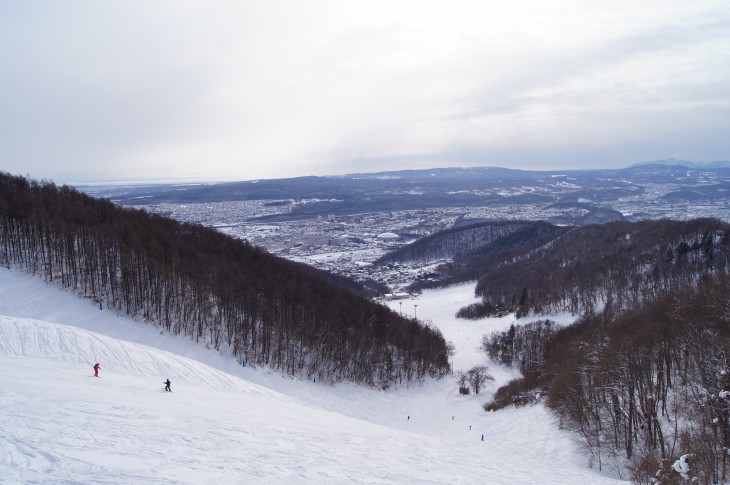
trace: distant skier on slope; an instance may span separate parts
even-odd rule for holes
[[[98,362],[93,366],[94,372],[95,377],[99,377],[98,373],[100,368],[100,366]]]
[[[164,382],[163,382],[165,385],[165,391],[171,392],[171,382],[168,377],[168,379]]]

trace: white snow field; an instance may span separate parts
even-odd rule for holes
[[[299,484],[627,484],[588,468],[587,460],[542,404],[486,414],[481,408],[499,384],[515,376],[514,372],[489,365],[497,380],[481,395],[459,396],[452,378],[384,392],[350,384],[331,385],[293,379],[262,369],[243,368],[224,355],[184,339],[161,333],[159,328],[121,316],[17,271],[0,269],[0,483],[104,484]],[[472,285],[424,293],[416,300],[389,303],[394,309],[411,312],[439,327],[456,346],[455,370],[488,362],[477,348],[483,333],[510,325],[511,320],[458,321],[452,314],[472,298]],[[170,377],[173,393],[164,392],[162,381]],[[101,363],[100,379],[93,376],[93,363]]]

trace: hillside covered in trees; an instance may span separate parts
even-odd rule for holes
[[[403,317],[356,292],[352,282],[271,255],[244,242],[199,225],[188,224],[138,210],[122,208],[104,199],[94,199],[71,188],[0,173],[0,263],[41,277],[103,305],[218,349],[228,348],[243,365],[264,365],[296,376],[314,376],[328,381],[345,380],[384,387],[396,382],[443,376],[448,370],[448,348],[440,332]]]
[[[528,248],[492,266],[479,277],[475,293],[482,297],[483,304],[469,310],[472,314],[481,315],[495,307],[515,311],[518,316],[569,311],[578,314],[589,314],[599,310],[607,301],[617,311],[634,308],[648,300],[678,288],[695,285],[703,275],[727,271],[730,267],[730,225],[716,219],[698,219],[689,221],[669,221],[616,222],[570,228],[538,248]]]
[[[411,289],[417,291],[425,288],[445,286],[457,283],[476,280],[495,265],[524,253],[541,247],[570,229],[542,222],[522,221],[491,221],[456,226],[423,238],[381,257],[375,264],[383,265],[393,263],[429,263],[444,262],[438,269],[439,278],[435,281],[417,281],[411,285]]]
[[[568,311],[582,315],[574,324],[562,328],[548,319],[512,326],[506,331],[483,336],[482,347],[490,358],[506,365],[518,368],[524,376],[499,389],[484,409],[495,410],[513,404],[527,404],[543,397],[568,429],[575,431],[599,468],[630,476],[637,483],[647,483],[659,473],[663,483],[675,483],[678,475],[670,466],[683,455],[700,483],[726,483],[730,478],[730,277],[728,224],[710,218],[684,222],[672,221],[620,222],[572,228],[548,244],[503,261],[482,275],[476,287],[484,301],[461,311],[462,316],[473,317],[484,313],[515,312],[518,317]]]
[[[508,330],[483,336],[482,347],[491,360],[519,369],[523,376],[500,388],[485,406],[486,411],[544,400],[565,427],[575,432],[597,467],[643,484],[659,477],[660,483],[680,483],[680,476],[671,466],[682,456],[690,476],[705,484],[730,482],[730,236],[730,225],[714,218],[685,221],[612,222],[598,225],[557,227],[537,222],[499,222],[458,227],[433,235],[383,259],[388,262],[451,260],[440,266],[438,286],[452,281],[477,280],[476,291],[483,301],[459,311],[460,317],[479,318],[489,315],[539,316],[544,319],[513,324]],[[551,313],[570,312],[581,317],[574,324],[562,327],[549,319]]]
[[[730,286],[728,273],[714,273],[703,277],[697,286],[689,285],[652,298],[632,310],[617,313],[610,305],[595,315],[584,316],[572,325],[558,329],[548,321],[513,327],[507,331],[485,336],[482,344],[490,356],[508,365],[519,366],[524,375],[497,391],[493,402],[485,404],[485,409],[494,410],[513,404],[527,404],[545,395],[548,406],[559,416],[565,427],[574,431],[599,468],[630,476],[637,483],[647,483],[658,474],[665,477],[660,483],[679,483],[677,474],[670,467],[681,456],[687,456],[692,476],[704,484],[727,483],[730,478]]]
[[[696,219],[688,221],[661,220],[634,222],[622,221],[582,226],[557,226],[543,222],[515,221],[488,222],[455,227],[424,238],[382,257],[377,264],[414,262],[423,263],[441,262],[435,280],[414,282],[410,289],[417,290],[468,281],[477,281],[476,293],[483,300],[459,312],[464,319],[503,315],[514,311],[520,317],[531,314],[546,314],[563,311],[579,314],[593,313],[609,301],[616,310],[634,308],[644,300],[698,281],[703,274],[727,271],[730,266],[730,225],[717,219]]]

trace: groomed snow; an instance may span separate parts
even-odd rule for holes
[[[227,483],[518,484],[626,484],[589,468],[585,457],[542,405],[484,414],[481,407],[498,385],[515,376],[513,371],[489,365],[498,381],[478,396],[459,396],[452,378],[385,392],[347,384],[329,385],[292,379],[263,369],[242,368],[229,358],[185,339],[168,336],[154,326],[133,321],[21,273],[0,268],[0,483]],[[452,314],[472,298],[470,284],[426,293],[416,299],[390,303],[395,310],[417,311],[418,317],[440,328],[457,349],[453,364],[456,370],[488,362],[478,348],[481,334],[510,326],[511,320],[458,321]],[[164,392],[162,380],[172,380],[173,394]],[[100,379],[93,376],[92,364],[101,362]]]

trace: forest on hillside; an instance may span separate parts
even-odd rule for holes
[[[663,483],[674,483],[679,475],[670,468],[683,455],[700,483],[727,483],[730,478],[730,269],[729,225],[711,218],[683,222],[666,220],[635,223],[618,222],[574,228],[544,246],[504,261],[483,275],[476,286],[484,301],[461,311],[463,316],[472,317],[483,311],[515,312],[518,317],[568,311],[581,316],[576,323],[562,328],[548,319],[513,325],[506,331],[483,336],[482,347],[491,359],[520,369],[522,376],[499,389],[484,409],[494,410],[515,404],[528,404],[544,398],[566,427],[576,433],[596,466],[630,478],[636,483],[648,483],[659,474]]]
[[[382,265],[393,263],[430,263],[446,261],[438,267],[438,278],[434,281],[417,281],[410,285],[410,290],[419,291],[426,288],[441,287],[463,282],[476,280],[493,266],[507,259],[542,246],[570,228],[557,226],[543,222],[523,221],[488,221],[461,225],[430,235],[382,256],[375,264]]]
[[[643,300],[695,281],[703,274],[727,270],[730,263],[730,225],[717,219],[697,219],[689,221],[653,220],[634,222],[621,221],[581,226],[558,226],[538,221],[492,221],[459,226],[430,235],[383,256],[375,264],[442,262],[434,272],[437,277],[412,283],[408,289],[413,291],[477,280],[475,293],[482,301],[460,310],[459,317],[472,319],[516,313],[518,317],[567,311],[576,314],[592,313],[599,310],[606,301],[611,301],[616,308],[633,308]]]
[[[519,366],[524,376],[497,390],[493,401],[485,405],[486,410],[495,410],[513,404],[528,404],[544,396],[548,405],[560,418],[564,426],[576,434],[598,468],[629,477],[636,483],[649,484],[657,475],[665,477],[660,483],[678,483],[679,476],[670,467],[681,456],[686,456],[693,476],[702,484],[728,483],[730,479],[730,288],[730,277],[726,272],[703,276],[697,285],[682,287],[650,299],[635,309],[619,313],[609,305],[601,312],[583,317],[573,324],[560,329],[547,320],[484,336],[483,345],[488,355],[508,365]]]
[[[579,315],[597,312],[609,301],[615,310],[633,309],[647,300],[678,288],[696,284],[703,275],[727,271],[730,267],[730,225],[715,219],[697,219],[688,221],[663,220],[634,222],[619,222],[566,228],[561,232],[553,232],[543,239],[532,237],[538,244],[513,248],[511,252],[503,254],[480,272],[475,291],[482,301],[461,310],[460,317],[471,318],[514,312],[520,317],[532,314],[547,314],[564,311]],[[453,264],[470,266],[467,260]]]
[[[449,370],[447,345],[439,331],[403,317],[353,291],[353,283],[309,267],[272,256],[265,251],[201,225],[182,223],[143,211],[119,207],[105,199],[94,199],[72,188],[0,173],[0,264],[34,274],[104,306],[161,327],[176,335],[183,335],[217,349],[228,348],[243,365],[265,365],[292,375],[333,381],[344,380],[385,387],[397,382],[444,376]]]
[[[484,409],[495,410],[513,404],[527,404],[545,398],[548,405],[560,418],[564,426],[576,433],[596,466],[645,485],[658,478],[661,483],[678,483],[680,476],[671,467],[682,456],[699,483],[727,483],[730,478],[730,281],[730,225],[712,218],[685,221],[612,222],[607,224],[573,227],[544,244],[504,259],[481,274],[475,290],[483,301],[461,310],[460,315],[469,318],[513,312],[519,317],[565,312],[582,315],[577,322],[562,329],[548,319],[513,326],[506,331],[483,336],[482,347],[491,359],[520,369],[522,376],[499,389]]]
[[[534,223],[519,221],[502,221],[473,224],[451,228],[422,238],[397,250],[389,252],[377,260],[375,264],[386,264],[394,262],[402,263],[407,262],[430,263],[445,259],[452,259],[458,255],[490,244],[504,237]]]
[[[596,467],[645,485],[658,478],[661,483],[679,483],[680,475],[671,468],[681,456],[698,483],[712,484],[730,482],[730,239],[730,225],[712,218],[685,221],[662,220],[559,227],[544,223],[494,222],[462,227],[434,234],[387,258],[391,261],[453,259],[440,267],[438,285],[466,278],[477,281],[476,292],[483,300],[458,312],[464,319],[513,313],[518,317],[541,316],[483,337],[482,348],[491,360],[519,369],[523,376],[500,388],[485,406],[487,411],[544,400],[565,427],[576,434]],[[580,316],[576,323],[561,328],[548,315],[564,311]]]

